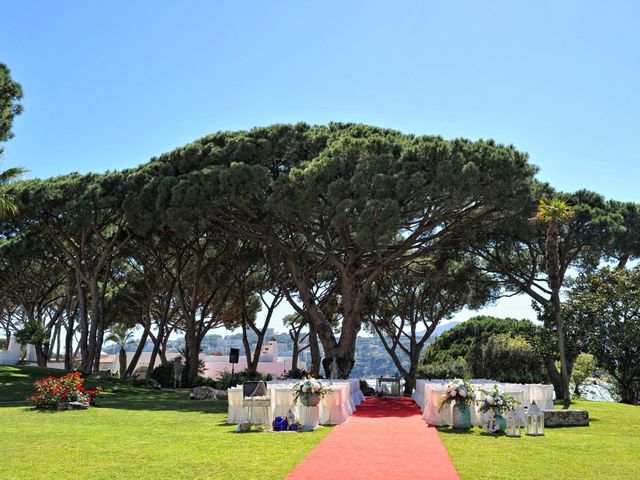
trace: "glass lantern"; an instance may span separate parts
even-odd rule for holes
[[[534,399],[526,415],[526,435],[531,436],[544,436],[544,412],[539,408]]]
[[[521,436],[522,425],[520,419],[514,410],[509,410],[505,416],[506,422],[506,426],[505,435],[508,437],[512,437],[516,438]]]

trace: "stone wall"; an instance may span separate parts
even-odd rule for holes
[[[589,415],[588,411],[580,410],[544,410],[545,423],[545,427],[559,427],[582,426],[589,426]]]

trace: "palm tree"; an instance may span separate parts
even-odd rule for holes
[[[557,332],[558,351],[560,359],[563,400],[570,400],[569,380],[565,348],[564,329],[561,309],[560,290],[562,286],[564,274],[561,267],[559,246],[560,224],[565,223],[572,219],[575,215],[573,208],[564,200],[557,198],[551,199],[541,198],[536,214],[531,220],[531,222],[548,224],[546,239],[546,266],[549,286],[551,291],[551,302],[553,307],[555,324]]]
[[[119,372],[120,378],[124,378],[127,366],[127,362],[126,347],[134,343],[134,336],[133,334],[134,330],[123,324],[117,324],[111,328],[110,333],[106,339],[118,345],[119,349]]]
[[[3,191],[10,183],[19,179],[27,171],[18,167],[14,167],[0,173],[0,218],[17,213],[18,207],[13,197]]]

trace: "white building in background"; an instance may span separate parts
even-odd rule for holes
[[[8,348],[7,350],[0,350],[0,365],[16,365],[20,359],[21,347],[20,343],[17,342],[14,337],[11,337],[9,341]]]
[[[260,361],[257,368],[258,372],[265,374],[270,374],[274,377],[280,377],[291,368],[292,360],[290,355],[280,355],[280,346],[275,337],[272,337],[270,341],[262,348],[261,352]],[[247,364],[246,357],[241,353],[239,363],[234,365],[229,362],[228,355],[208,355],[200,354],[199,358],[205,364],[205,371],[204,376],[214,379],[217,379],[221,373],[234,371],[237,372],[247,369]],[[104,355],[101,359],[101,369],[109,369],[114,373],[119,372],[119,356],[117,353],[113,355]],[[148,367],[151,355],[151,352],[142,352],[136,368]],[[175,352],[167,352],[166,357],[169,362],[182,354]],[[305,361],[298,361],[298,368],[302,369],[306,369],[307,365]],[[131,361],[135,352],[127,352],[127,362]],[[160,365],[160,356],[156,357],[156,366]],[[238,348],[242,351],[242,346],[232,348]]]

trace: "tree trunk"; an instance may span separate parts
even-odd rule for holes
[[[119,351],[119,375],[121,379],[125,378],[126,373],[127,369],[127,356],[125,348],[121,347]]]
[[[554,388],[556,398],[561,398],[563,390],[562,379],[561,375],[558,371],[556,367],[555,361],[552,357],[544,360],[544,366],[548,376],[549,381],[550,381]]]
[[[67,320],[68,322],[65,339],[64,369],[69,370],[73,370],[73,340],[75,328],[74,327],[74,320],[73,316],[69,316]]]
[[[151,336],[154,346],[151,354],[149,363],[147,369],[147,373],[146,378],[149,378],[150,374],[155,367],[155,362],[161,348],[164,335],[164,327],[160,325],[157,337]]]
[[[88,349],[89,326],[88,311],[86,295],[86,290],[83,284],[79,272],[77,278],[78,301],[79,305],[80,323],[80,338],[78,344],[78,348],[80,349],[81,361],[80,369],[83,373],[88,374],[91,372],[91,365],[93,358]]]
[[[318,377],[320,372],[321,356],[316,329],[313,324],[309,323],[309,341],[311,357],[311,364],[310,369],[311,376]]]
[[[550,222],[547,232],[547,241],[546,245],[547,255],[547,272],[549,284],[551,291],[551,302],[553,309],[554,317],[554,321],[556,329],[558,350],[561,368],[561,387],[559,399],[566,400],[570,400],[570,390],[569,385],[570,379],[568,374],[563,323],[561,307],[560,293],[561,285],[560,263],[558,239],[559,239],[559,225],[557,219]]]
[[[47,367],[47,356],[46,351],[41,344],[35,344],[34,346],[36,353],[36,357],[37,365],[40,367]]]
[[[410,363],[409,370],[408,374],[404,375],[405,384],[404,387],[404,396],[411,396],[416,385],[416,381],[417,371],[419,363],[419,351],[416,355],[416,352],[412,352],[409,358]]]
[[[128,378],[132,376],[135,370],[139,360],[145,348],[148,336],[151,326],[151,321],[149,317],[147,317],[142,335],[140,341],[136,350],[122,378]]]
[[[186,387],[194,387],[198,373],[199,357],[199,343],[197,337],[195,325],[195,320],[191,318],[186,319],[185,342],[185,351]]]
[[[633,388],[633,379],[622,379],[622,381],[619,381],[619,390],[621,402],[622,403],[633,405],[636,403],[636,396],[635,392]]]

